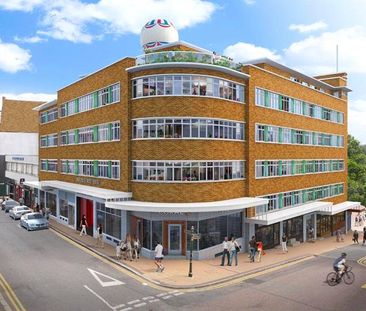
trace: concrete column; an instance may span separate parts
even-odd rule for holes
[[[122,210],[124,211],[121,211],[121,239],[123,240],[126,236],[129,230],[128,225],[128,219],[127,219],[129,216],[127,212],[127,211]],[[143,240],[139,241],[142,242],[142,241]]]
[[[96,222],[97,218],[96,206],[96,202],[97,201],[93,200],[93,237],[97,238],[96,237],[96,230],[97,226]]]
[[[56,190],[56,214],[57,219],[59,222],[60,212],[59,197],[59,191],[61,190]]]
[[[281,220],[280,225],[280,242],[283,235],[283,223]]]
[[[347,210],[345,213],[345,225],[346,233],[347,233],[349,229],[348,226],[348,221],[349,213]]]
[[[317,213],[314,213],[314,225],[313,223],[314,227],[313,225],[314,231],[314,239],[317,239]]]
[[[307,239],[307,233],[306,222],[307,218],[305,214],[303,217],[303,241],[305,242]]]

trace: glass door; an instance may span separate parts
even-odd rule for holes
[[[171,254],[181,254],[182,252],[181,236],[182,230],[182,225],[180,224],[169,224],[168,227],[168,253]]]

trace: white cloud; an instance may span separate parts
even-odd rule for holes
[[[4,97],[7,99],[23,100],[36,101],[42,101],[47,102],[56,99],[56,94],[42,93],[21,93],[17,94],[13,93],[1,93],[0,91],[0,109],[1,111],[2,103],[2,98]]]
[[[276,52],[263,47],[257,46],[249,43],[241,42],[229,46],[224,49],[223,54],[232,58],[237,62],[244,62],[252,60],[266,57],[276,61],[280,60],[280,55],[276,54]]]
[[[305,72],[313,74],[330,73],[336,71],[336,45],[339,45],[339,71],[346,71],[349,73],[366,73],[366,59],[365,55],[366,47],[366,31],[361,27],[351,27],[332,32],[325,32],[317,36],[310,36],[300,41],[292,43],[289,47],[284,50],[283,58],[287,65],[295,67]]]
[[[143,26],[148,20],[159,17],[168,17],[175,25],[179,29],[190,27],[208,20],[216,9],[216,5],[208,0],[122,0],[102,0],[92,3],[88,3],[77,0],[16,0],[15,3],[10,5],[7,0],[0,0],[0,7],[9,10],[21,10],[21,3],[24,2],[24,11],[28,11],[38,5],[43,11],[43,15],[41,23],[41,29],[37,30],[37,34],[49,36],[56,39],[68,40],[74,42],[80,42],[89,43],[101,34],[92,34],[89,30],[89,26],[100,26],[100,31],[110,33],[115,33],[119,34],[130,33],[138,34]]]
[[[39,37],[40,36],[25,37],[21,37],[15,36],[14,39],[14,41],[24,43],[38,43],[42,42],[47,41],[47,39]]]
[[[46,1],[44,0],[0,0],[0,7],[4,8],[6,10],[13,10],[26,11],[30,11],[34,9],[35,7],[40,5],[44,3]]]
[[[359,140],[364,144],[366,144],[366,133],[365,129],[366,121],[366,100],[359,99],[357,100],[350,100],[349,103],[348,121],[349,133],[350,134],[355,137]]]
[[[251,6],[249,5],[254,5],[256,2],[256,0],[243,0],[245,4]]]
[[[0,40],[0,70],[12,73],[23,70],[29,70],[30,66],[29,62],[31,58],[31,54],[26,50],[21,48],[17,45],[12,43],[5,43]]]
[[[303,33],[307,33],[325,29],[328,25],[324,22],[323,21],[319,21],[314,23],[305,25],[306,24],[291,24],[289,27],[290,30],[299,31],[297,32]]]

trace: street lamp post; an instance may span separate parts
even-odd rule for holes
[[[194,226],[192,226],[191,229],[191,233],[190,250],[190,255],[189,272],[188,277],[192,277],[193,276],[192,273],[192,257],[193,249],[194,233]]]

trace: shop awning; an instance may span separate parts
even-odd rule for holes
[[[249,197],[242,197],[242,198],[220,201],[208,202],[186,203],[169,203],[151,202],[135,201],[107,202],[106,207],[117,209],[130,211],[149,212],[172,213],[180,213],[203,212],[237,211],[243,210],[247,208],[268,204],[268,199]]]
[[[314,212],[318,211],[323,210],[332,206],[332,202],[319,202],[315,201],[317,202],[313,202],[293,207],[285,208],[271,211],[262,215],[259,215],[251,218],[247,218],[245,222],[263,225],[270,225],[282,221]]]
[[[89,186],[72,183],[65,182],[54,180],[46,180],[48,181],[32,182],[25,182],[24,184],[30,187],[35,188],[46,191],[49,190],[54,190],[58,189],[78,194],[86,195],[103,199],[107,200],[127,200],[132,197],[132,193],[128,192],[123,192],[107,189]]]
[[[359,202],[346,201],[341,203],[333,205],[329,207],[326,207],[320,211],[319,210],[319,214],[326,215],[334,215],[341,212],[348,210],[351,210],[362,211],[362,208],[360,202]]]

